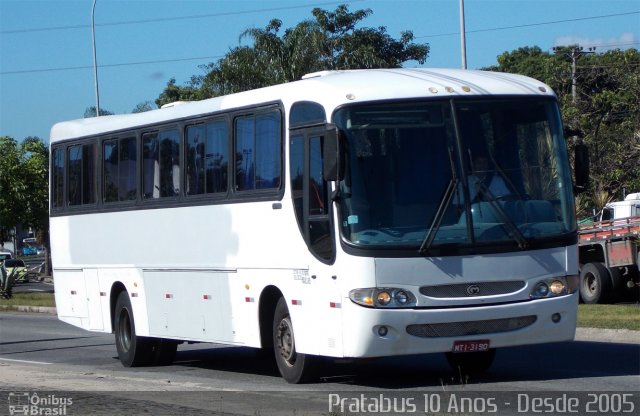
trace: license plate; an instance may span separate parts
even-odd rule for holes
[[[452,351],[454,353],[460,353],[479,352],[488,351],[490,348],[490,340],[471,340],[469,341],[454,341]]]

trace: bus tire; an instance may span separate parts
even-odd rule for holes
[[[595,262],[593,263],[588,263],[583,266],[580,273],[580,296],[584,304],[590,304],[607,303],[611,295],[612,287],[611,278],[607,269],[603,263]]]
[[[294,384],[309,382],[316,378],[317,364],[318,357],[297,352],[295,348],[295,341],[291,319],[286,303],[285,298],[280,298],[275,309],[273,324],[273,343],[275,354],[275,359],[281,376],[288,382]]]
[[[124,367],[137,367],[146,365],[150,363],[152,359],[153,345],[152,340],[148,338],[137,336],[135,330],[135,323],[130,300],[127,292],[122,290],[117,299],[114,317],[115,341],[119,359]]]
[[[495,357],[496,351],[495,349],[490,349],[487,351],[460,353],[454,353],[450,352],[446,353],[446,357],[450,366],[461,375],[477,375],[486,372],[492,365]]]

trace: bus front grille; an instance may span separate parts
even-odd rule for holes
[[[407,333],[413,336],[427,338],[450,337],[499,333],[512,331],[524,328],[534,323],[537,319],[535,315],[491,320],[427,324],[414,324],[406,327]]]
[[[425,286],[419,288],[421,294],[434,298],[462,298],[510,294],[518,291],[524,288],[526,284],[524,281],[496,281],[494,282],[485,282]]]

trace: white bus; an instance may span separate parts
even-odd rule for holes
[[[373,357],[446,352],[451,365],[478,372],[491,366],[496,348],[574,339],[577,310],[577,239],[571,174],[555,95],[549,87],[531,78],[490,72],[436,69],[382,69],[314,73],[296,82],[136,114],[110,116],[58,123],[51,130],[51,245],[58,319],[88,330],[114,333],[120,361],[127,367],[172,362],[178,344],[187,341],[220,343],[273,350],[281,375],[292,384],[314,379],[322,357]]]

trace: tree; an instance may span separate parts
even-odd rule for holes
[[[387,68],[400,67],[405,62],[414,60],[424,64],[429,52],[429,44],[413,44],[414,34],[410,31],[402,32],[399,41],[388,35],[385,27],[371,28],[357,28],[360,22],[373,13],[370,9],[349,12],[348,6],[342,5],[332,12],[317,8],[312,11],[313,19],[307,20],[281,32],[282,22],[278,19],[271,20],[264,29],[250,28],[241,33],[240,39],[252,39],[252,46],[239,46],[230,50],[222,59],[201,68],[207,73],[202,76],[194,76],[186,87],[175,86],[175,79],[171,79],[156,102],[159,106],[180,99],[201,99],[298,80],[305,74],[323,70],[337,70],[371,68]]]
[[[196,77],[192,77],[191,86],[185,86],[183,87],[177,86],[175,78],[171,78],[163,91],[155,102],[158,107],[160,107],[165,104],[178,101],[186,101],[202,99],[201,94],[196,84],[200,84],[201,80]]]
[[[520,48],[511,52],[506,52],[498,57],[498,64],[487,69],[522,74],[541,80],[552,87],[558,96],[564,123],[570,146],[581,140],[589,146],[592,182],[586,196],[579,199],[581,215],[587,215],[589,206],[600,210],[608,200],[621,198],[623,191],[640,192],[640,93],[640,53],[635,49],[607,51],[603,53],[575,54],[577,44],[555,49],[554,53],[543,52],[537,47]],[[576,100],[572,96],[571,88],[574,76],[577,87]],[[576,59],[576,73],[572,71],[572,59]]]
[[[21,157],[18,144],[13,138],[4,136],[0,138],[0,172],[0,241],[5,242],[8,238],[7,231],[15,225],[20,222],[19,219],[22,212],[22,204],[25,199],[25,190],[24,185],[21,180],[24,176],[21,164]]]
[[[95,117],[96,113],[96,106],[89,106],[91,107],[87,107],[84,114],[84,118],[88,118]],[[99,113],[100,116],[114,115],[114,113],[108,110],[106,110],[102,108],[100,108]]]
[[[0,154],[4,155],[0,159],[0,223],[2,234],[2,241],[6,240],[6,230],[18,224],[34,227],[42,235],[40,243],[48,246],[47,237],[49,227],[48,206],[48,177],[49,155],[47,145],[40,139],[36,137],[28,137],[19,143],[11,137],[0,137]]]
[[[505,52],[497,57],[498,64],[484,69],[486,70],[513,73],[529,76],[541,81],[548,85],[560,96],[570,92],[571,84],[570,74],[571,74],[570,64],[560,57],[564,54],[560,49],[554,54],[542,51],[538,46],[531,47],[522,47],[510,52]]]
[[[400,40],[395,40],[387,34],[385,27],[356,29],[357,24],[362,20],[372,14],[371,9],[359,10],[350,14],[346,5],[340,5],[333,13],[317,8],[311,11],[324,34],[324,52],[322,59],[326,69],[392,68],[402,66],[403,62],[415,60],[422,64],[426,61],[429,51],[429,44],[415,44],[411,43],[414,37],[411,31],[402,32]]]
[[[563,97],[563,107],[567,110],[566,120],[575,128],[583,132],[584,139],[590,149],[592,172],[595,186],[599,186],[614,199],[621,198],[623,190],[636,192],[640,190],[640,107],[640,53],[634,49],[624,51],[616,50],[598,54],[585,56],[579,66],[578,89],[578,100],[573,104],[568,96]]]
[[[151,103],[150,101],[145,101],[136,105],[136,106],[132,111],[132,113],[140,113],[150,111],[152,110]]]

